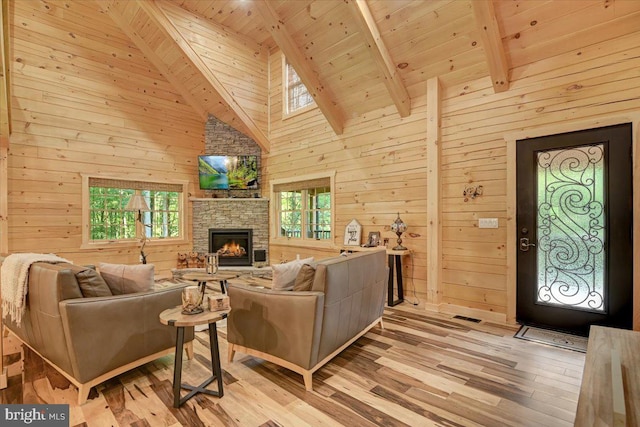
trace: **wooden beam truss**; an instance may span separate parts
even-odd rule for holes
[[[301,80],[304,84],[335,133],[339,135],[343,133],[344,119],[339,109],[332,100],[328,90],[325,85],[317,76],[308,62],[295,43],[291,35],[286,28],[286,23],[281,20],[270,1],[255,1],[255,5],[265,22],[267,28],[270,32],[273,38],[286,57],[288,62],[293,66]]]
[[[480,32],[489,70],[492,80],[495,93],[503,92],[509,89],[509,67],[504,48],[493,4],[493,0],[475,0],[470,3],[472,3],[476,24]]]
[[[411,107],[411,103],[409,95],[395,66],[391,56],[382,38],[366,0],[352,0],[347,3],[358,24],[360,32],[364,38],[375,63],[378,68],[383,74],[385,79],[384,83],[401,117],[406,117],[410,115]]]

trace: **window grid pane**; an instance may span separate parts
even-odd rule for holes
[[[148,225],[145,228],[145,235],[150,238],[174,238],[179,237],[179,193],[166,191],[142,191],[151,211],[143,214],[143,222]]]
[[[281,192],[279,197],[280,201],[278,214],[280,227],[279,236],[293,238],[301,238],[302,222],[302,191],[288,191],[286,192]]]
[[[326,240],[331,239],[331,233],[330,188],[325,187],[307,190],[307,205],[306,218],[308,219],[306,228],[307,232],[307,238],[319,240]]]
[[[301,81],[294,68],[288,63],[286,63],[287,105],[287,112],[291,113],[312,104],[314,102],[313,98],[308,91],[305,85]]]
[[[125,189],[94,187],[90,189],[90,240],[114,240],[131,239],[135,237],[135,213],[123,210],[134,191]]]

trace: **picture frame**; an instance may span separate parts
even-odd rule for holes
[[[366,246],[369,247],[375,247],[379,246],[381,241],[381,237],[380,232],[369,232]]]
[[[356,219],[352,219],[352,221],[348,223],[346,227],[345,226],[344,243],[343,241],[344,246],[360,246],[361,238],[362,228],[360,224]]]

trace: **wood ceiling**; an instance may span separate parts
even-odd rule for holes
[[[402,118],[411,114],[411,99],[425,94],[427,79],[438,76],[444,86],[461,84],[480,77],[491,76],[495,92],[508,91],[514,70],[563,53],[580,50],[589,45],[636,31],[640,23],[640,1],[628,0],[494,0],[266,0],[104,0],[97,3],[112,17],[202,117],[210,113],[254,138],[264,149],[268,150],[266,110],[268,55],[280,49],[295,68],[335,132],[341,134],[346,120],[379,108],[394,105]],[[264,82],[265,88],[255,90],[260,96],[252,101],[264,107],[251,110],[249,101],[237,98],[219,73],[212,71],[191,39],[180,32],[194,21],[219,31],[251,51],[264,70],[256,71],[255,82]]]

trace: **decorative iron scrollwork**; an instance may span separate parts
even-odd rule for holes
[[[604,145],[593,145],[538,153],[537,177],[538,181],[538,302],[559,305],[600,312],[605,310],[604,298],[605,256],[604,250],[605,226],[604,204]]]

